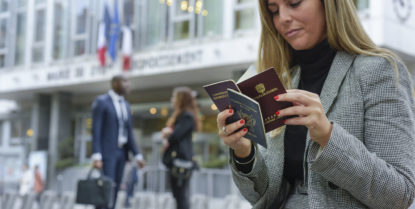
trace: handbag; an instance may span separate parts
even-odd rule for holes
[[[173,160],[173,162],[171,170],[171,175],[177,179],[178,181],[178,186],[182,186],[181,185],[185,180],[189,179],[192,173],[193,167],[194,169],[194,165],[193,161],[185,160],[177,158]]]
[[[79,180],[77,184],[76,203],[93,205],[97,207],[111,208],[113,204],[113,196],[115,184],[111,179],[103,175],[102,171],[99,169],[100,176],[96,178],[91,178],[92,171],[96,168],[92,168],[89,172],[87,178],[83,180]]]

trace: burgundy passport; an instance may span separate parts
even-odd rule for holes
[[[259,103],[265,128],[265,132],[269,132],[285,124],[282,121],[289,117],[278,117],[275,113],[280,110],[293,105],[289,102],[278,102],[274,100],[274,96],[285,93],[287,93],[274,68],[270,68],[265,71],[237,84],[231,80],[227,80],[203,86],[213,101],[220,111],[230,108],[230,104],[227,89],[232,89],[238,91],[247,96],[253,99]]]

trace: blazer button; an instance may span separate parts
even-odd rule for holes
[[[334,190],[339,188],[340,187],[331,182],[328,182],[328,184],[329,188]]]

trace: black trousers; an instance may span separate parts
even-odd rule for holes
[[[176,201],[176,209],[190,209],[190,178],[184,180],[180,180],[170,174],[170,179],[172,191],[174,197]]]

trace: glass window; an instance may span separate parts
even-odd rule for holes
[[[45,9],[37,9],[35,13],[34,37],[33,43],[32,58],[32,62],[39,62],[43,61],[44,55],[44,46],[45,26]]]
[[[74,21],[75,21],[74,30],[72,33],[73,54],[76,56],[82,55],[86,53],[87,48],[87,39],[88,35],[87,33],[89,32],[88,25],[89,1],[82,0],[78,0],[74,2],[76,4],[75,9],[76,15]]]
[[[15,48],[16,46],[15,53],[15,63],[16,65],[20,65],[24,63],[25,45],[26,22],[26,14],[24,13],[19,13],[18,15],[17,13],[16,35],[16,39]]]
[[[172,19],[172,23],[169,35],[170,35],[169,40],[173,39],[174,40],[179,40],[193,38],[196,31],[196,27],[195,22],[196,18],[195,9],[195,1],[183,0],[176,0],[173,8],[171,8]],[[201,6],[202,2],[199,0],[197,1]]]
[[[164,20],[163,19],[164,16],[163,13],[165,5],[160,3],[159,1],[153,0],[149,0],[147,1],[147,5],[146,12],[147,10],[146,27],[146,45],[150,46],[158,43],[163,41],[162,34],[162,29]]]
[[[62,1],[60,2],[56,2],[55,5],[54,15],[53,44],[53,59],[60,59],[64,58],[65,55],[66,43],[68,31],[68,6],[66,1]]]
[[[246,30],[253,29],[255,26],[256,12],[256,5],[254,1],[252,0],[238,0],[235,9],[235,30]]]
[[[6,67],[5,66],[5,54],[0,54],[0,68]]]
[[[236,2],[241,3],[253,2],[253,0],[239,0]]]
[[[223,1],[221,0],[205,0],[203,4],[203,8],[201,12],[201,14],[203,17],[203,35],[206,36],[210,36],[214,34],[221,34],[222,32],[223,10]]]
[[[17,4],[19,8],[24,7],[27,5],[27,0],[17,0]]]
[[[7,19],[5,18],[1,19],[0,20],[0,49],[6,48],[6,42],[7,26]]]
[[[178,40],[191,38],[190,37],[190,31],[189,29],[190,25],[190,21],[185,21],[183,22],[175,23],[174,26],[174,40]]]
[[[38,4],[46,3],[46,0],[35,0],[35,4],[37,5]]]
[[[32,54],[32,61],[35,62],[39,62],[43,61],[44,55],[44,48],[42,47],[37,47],[33,49]]]
[[[0,0],[0,12],[4,12],[8,11],[9,7],[9,0]]]
[[[0,121],[0,148],[3,144],[3,121]],[[1,63],[1,59],[0,57],[0,61]]]
[[[75,41],[75,49],[74,51],[75,55],[80,55],[85,54],[86,48],[85,49],[86,45],[85,40],[77,40],[79,41]]]
[[[246,10],[236,11],[236,15],[235,28],[237,30],[243,30],[250,29],[254,27],[255,19],[255,11],[252,9],[248,10]]]
[[[123,12],[124,10],[123,17],[123,21],[124,25],[133,25],[131,24],[134,20],[135,6],[134,2],[136,2],[133,0],[126,0],[124,1],[124,5]]]
[[[362,11],[360,10],[365,10],[369,8],[369,0],[354,0],[354,2],[356,6],[357,10]]]
[[[82,34],[86,33],[86,27],[88,11],[88,1],[82,0],[78,0],[77,2],[76,21],[76,34]]]
[[[41,9],[43,10],[37,10],[35,20],[36,20],[35,25],[35,37],[34,41],[36,42],[40,42],[44,40],[45,30],[45,10]]]
[[[22,145],[21,144],[26,137],[26,131],[29,129],[30,125],[30,119],[27,117],[21,117],[11,120],[11,136],[10,145],[14,146],[18,145]]]
[[[185,15],[189,13],[187,12],[193,12],[194,10],[194,9],[193,5],[191,5],[189,0],[176,0],[175,9],[175,14],[176,16]]]

